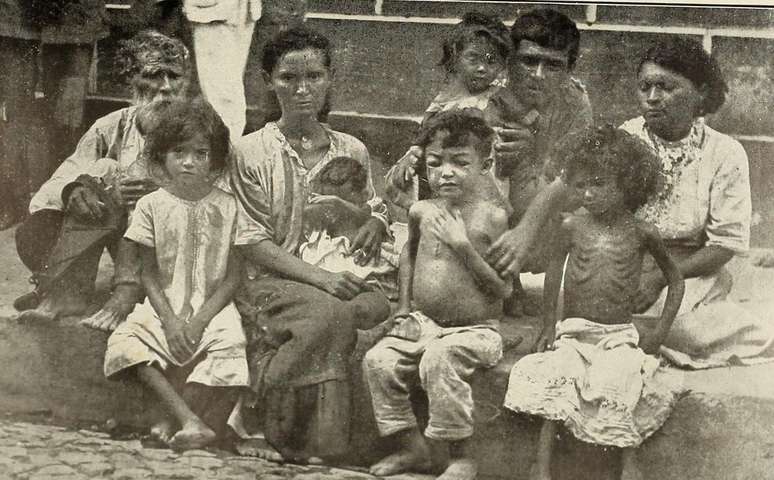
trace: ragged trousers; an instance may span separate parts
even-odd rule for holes
[[[466,327],[443,328],[438,335],[415,342],[393,337],[386,337],[367,352],[363,361],[364,374],[370,390],[376,422],[381,435],[385,436],[416,427],[417,421],[411,407],[409,393],[418,382],[428,395],[429,419],[425,434],[428,438],[447,441],[461,440],[472,436],[474,403],[469,379],[476,369],[494,366],[502,357],[502,337],[492,326],[471,326]]]

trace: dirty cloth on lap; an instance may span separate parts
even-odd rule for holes
[[[553,421],[560,421],[577,439],[590,443],[624,448],[635,447],[661,427],[671,413],[681,388],[682,376],[680,372],[661,368],[658,359],[645,353],[637,347],[639,336],[633,324],[604,325],[580,318],[567,318],[558,324],[554,350],[525,356],[513,366],[510,376],[504,406],[510,410],[540,416]]]

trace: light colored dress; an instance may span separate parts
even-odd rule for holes
[[[236,219],[236,203],[233,196],[216,187],[207,196],[197,201],[187,201],[161,189],[145,196],[138,201],[132,221],[124,237],[145,246],[155,248],[159,272],[159,283],[173,311],[180,316],[184,311],[194,315],[215,292],[225,278]],[[181,363],[172,356],[161,322],[148,299],[137,307],[109,338],[105,361],[105,374],[109,377],[121,371],[139,364],[156,364],[163,370],[169,366],[197,362],[187,380],[210,386],[248,386],[248,373],[245,349],[246,342],[239,314],[231,302],[209,322],[196,349],[196,353],[189,361]]]
[[[664,189],[637,212],[637,216],[656,225],[667,246],[674,252],[692,252],[704,246],[717,245],[741,255],[749,249],[751,215],[751,202],[748,159],[741,143],[705,125],[703,118],[696,119],[687,138],[669,143],[648,132],[643,117],[625,122],[621,128],[639,137],[654,149],[661,162]],[[686,291],[678,314],[662,349],[662,354],[679,366],[690,368],[706,368],[737,364],[749,364],[774,360],[774,322],[765,320],[725,299],[731,289],[731,276],[724,267],[709,275],[686,279]],[[666,296],[666,289],[643,316],[660,316]],[[657,268],[649,256],[643,270]]]
[[[682,378],[678,371],[670,372],[660,367],[658,359],[645,353],[637,347],[639,340],[638,332],[632,323],[610,325],[600,324],[581,318],[568,318],[558,323],[554,350],[525,356],[514,365],[510,375],[504,406],[514,411],[540,416],[553,421],[560,421],[578,439],[585,442],[622,448],[635,447],[661,427],[671,412],[678,397]]]

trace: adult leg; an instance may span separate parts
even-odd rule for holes
[[[244,73],[253,34],[255,22],[249,21],[237,25],[219,22],[209,23],[191,22],[199,83],[204,96],[223,119],[230,132],[232,141],[238,139],[242,136],[246,122],[246,103],[244,89]],[[229,49],[224,49],[222,45],[228,45]]]
[[[389,317],[390,313],[390,307],[388,299],[380,292],[368,292],[358,295],[347,303],[353,310],[352,314],[355,321],[356,328],[362,330],[367,330],[372,328],[381,323]]]
[[[40,210],[31,215],[20,224],[15,233],[15,240],[17,252],[22,262],[33,274],[30,280],[33,284],[37,283],[36,273],[42,269],[53,248],[62,225],[64,214],[58,210]],[[40,302],[40,296],[37,290],[23,295],[14,301],[14,308],[20,311],[35,308]]]
[[[116,241],[114,259],[115,271],[113,281],[114,289],[111,296],[102,308],[94,314],[81,321],[82,325],[105,331],[113,331],[119,324],[123,322],[134,307],[134,305],[142,300],[143,290],[140,282],[141,266],[138,246],[133,242],[122,238]]]
[[[411,406],[410,393],[412,386],[417,383],[417,360],[422,351],[422,346],[414,342],[388,337],[378,343],[366,353],[363,362],[364,376],[368,384],[377,426],[382,436],[395,435],[399,446],[398,451],[382,459],[370,468],[370,473],[376,476],[387,476],[409,471],[426,471],[431,467],[430,450],[417,425],[417,421]]]
[[[482,327],[473,328],[447,334],[431,341],[427,346],[419,366],[420,379],[428,395],[429,407],[429,421],[425,434],[430,440],[448,443],[450,457],[449,462],[441,478],[445,480],[471,480],[476,477],[477,467],[467,448],[466,441],[473,435],[473,406],[472,389],[468,381],[477,368],[494,366],[502,355],[502,340],[499,334],[493,329]]]

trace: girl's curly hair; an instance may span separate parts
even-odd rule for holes
[[[143,155],[150,161],[149,166],[154,167],[163,166],[165,162],[165,154],[177,146],[190,140],[199,134],[203,135],[210,145],[211,170],[223,170],[226,165],[230,146],[228,129],[212,106],[202,98],[196,98],[192,100],[166,99],[153,102],[142,108],[138,115],[137,127],[145,140]]]
[[[646,203],[651,196],[658,190],[661,181],[659,161],[652,149],[640,139],[609,124],[599,127],[589,129],[581,136],[564,143],[560,149],[562,153],[564,178],[570,182],[579,172],[588,172],[611,175],[624,195],[624,203],[629,210],[634,211]]]
[[[459,23],[455,26],[450,35],[443,43],[442,47],[443,53],[439,65],[444,67],[448,74],[453,72],[460,54],[469,43],[479,38],[486,39],[496,50],[503,60],[507,59],[511,49],[511,42],[509,38],[509,33],[507,28],[499,17],[478,12],[467,12]]]

